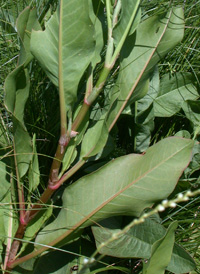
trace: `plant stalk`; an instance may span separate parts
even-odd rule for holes
[[[21,224],[25,224],[24,222],[26,221],[24,220],[25,214],[25,209],[24,192],[23,185],[20,180],[19,172],[18,167],[16,156],[15,141],[15,139],[13,143],[14,149],[14,159],[16,172],[17,182],[18,197],[19,203],[20,218],[20,222]]]
[[[56,152],[55,157],[52,164],[50,173],[48,186],[40,198],[38,203],[34,204],[30,210],[26,212],[25,219],[26,223],[28,224],[30,220],[34,218],[39,211],[42,206],[49,200],[54,192],[79,169],[85,162],[85,160],[81,160],[73,167],[67,172],[58,180],[58,176],[60,168],[64,155],[65,150],[68,145],[71,138],[71,133],[67,136],[67,125],[65,105],[64,94],[63,80],[62,61],[62,54],[61,43],[62,39],[61,24],[60,22],[59,33],[59,76],[60,74],[59,81],[60,109],[61,125],[61,134]],[[111,56],[112,58],[114,44],[112,36],[112,22],[110,16],[110,9],[109,2],[110,1],[106,0],[108,11],[107,13],[109,29],[108,30],[108,46],[106,56],[106,61],[104,67],[101,72],[100,76],[96,84],[91,93],[87,93],[88,97],[85,97],[83,104],[79,112],[72,125],[71,131],[77,131],[79,127],[93,102],[94,102],[102,90],[105,83],[110,72],[114,65],[117,58],[110,62]],[[21,223],[17,231],[16,236],[19,240],[14,240],[8,262],[8,268],[12,268],[18,264],[29,259],[29,256],[25,256],[24,261],[23,258],[17,259],[16,263],[14,259],[18,251],[20,244],[20,239],[22,239],[26,228],[26,224],[23,227]],[[42,253],[40,249],[39,254]],[[62,12],[62,9],[59,11]]]

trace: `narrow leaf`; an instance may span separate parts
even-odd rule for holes
[[[141,11],[142,10],[138,9],[140,2],[140,0],[128,0],[126,1],[121,1],[121,11],[119,20],[116,26],[113,31],[114,42],[116,47],[121,41],[125,33],[126,33],[126,37],[128,35],[130,35],[134,32],[138,25],[140,21],[141,17]]]
[[[17,29],[19,34],[21,45],[20,49],[21,49],[17,68],[11,72],[8,76],[5,81],[5,105],[8,111],[12,114],[13,122],[14,147],[16,155],[17,162],[19,173],[20,178],[25,175],[29,167],[30,162],[32,158],[32,150],[31,139],[25,127],[24,122],[24,111],[25,105],[29,95],[29,91],[30,83],[29,77],[28,70],[24,68],[31,60],[32,56],[30,52],[30,39],[32,28],[40,29],[36,16],[36,11],[29,8],[31,7],[27,7],[19,16],[17,23]]]
[[[151,257],[147,265],[144,264],[143,273],[144,274],[156,274],[154,273],[160,274],[164,274],[167,267],[171,259],[172,252],[174,244],[175,237],[174,232],[177,227],[178,223],[179,222],[173,222],[169,227],[164,237],[153,244]]]
[[[32,142],[33,150],[33,154],[30,165],[28,177],[29,177],[29,194],[32,195],[32,192],[36,189],[40,182],[40,174],[38,158],[36,147],[36,137],[34,134]]]
[[[32,150],[31,139],[25,127],[23,118],[25,105],[29,94],[29,78],[27,70],[24,70],[22,64],[7,76],[5,83],[5,90],[6,94],[5,99],[5,104],[8,110],[12,114],[13,120],[13,130],[15,150],[18,166],[20,178],[24,176],[27,171],[29,167],[30,162],[32,158]]]
[[[107,127],[105,123],[104,117],[100,117],[102,118],[92,127],[88,129],[83,139],[81,147],[81,152],[80,157],[83,158],[87,158],[95,155],[103,149],[106,143],[108,136],[108,131]]]

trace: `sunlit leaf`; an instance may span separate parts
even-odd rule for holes
[[[99,52],[99,43],[97,51],[95,38],[100,35],[95,32],[99,30],[98,20],[95,26],[93,24],[95,15],[92,14],[92,7],[88,0],[78,1],[80,0],[67,1],[61,0],[57,10],[47,23],[45,31],[34,31],[32,35],[31,44],[31,50],[33,54],[39,62],[52,82],[58,87],[64,89],[64,97],[67,110],[72,107],[72,106],[76,100],[78,84],[86,69],[93,59],[95,53]]]
[[[140,155],[132,154],[115,159],[95,172],[78,180],[66,189],[63,194],[63,207],[55,220],[44,228],[37,237],[36,241],[42,243],[57,243],[69,235],[74,231],[92,224],[111,216],[122,215],[126,215],[139,216],[144,208],[152,206],[155,202],[166,198],[173,190],[181,174],[188,164],[191,157],[191,152],[193,145],[193,141],[176,137],[164,139],[148,149],[145,155]]]

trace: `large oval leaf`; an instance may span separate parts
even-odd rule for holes
[[[44,228],[39,234],[36,241],[41,243],[54,245],[72,233],[74,230],[86,227],[108,217],[119,215],[126,215],[139,216],[144,208],[152,206],[155,202],[165,198],[172,192],[181,174],[188,164],[190,160],[192,147],[194,142],[191,140],[175,137],[165,139],[148,149],[145,155],[140,155],[132,154],[117,158],[90,175],[83,177],[75,183],[65,189],[63,196],[63,207],[55,220]]]
[[[60,6],[48,22],[45,31],[39,31],[33,32],[31,42],[31,51],[43,68],[52,82],[64,92],[64,97],[66,108],[68,109],[72,106],[76,99],[76,95],[79,82],[84,72],[94,57],[94,52],[97,53],[95,38],[99,35],[95,33],[95,29],[93,24],[94,20],[94,15],[92,15],[92,5],[89,5],[88,0],[67,0],[69,1],[61,0],[60,2]],[[99,33],[99,25],[95,28]]]

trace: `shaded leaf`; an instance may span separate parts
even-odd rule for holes
[[[99,63],[101,61],[101,57],[100,54],[104,44],[103,38],[103,34],[102,27],[101,23],[97,15],[94,14],[93,8],[92,1],[89,1],[89,15],[92,22],[94,26],[95,30],[95,39],[96,43],[94,52],[92,60],[92,67],[94,68],[98,62]]]
[[[62,169],[59,176],[63,175],[63,174],[69,167],[73,162],[75,159],[77,155],[76,144],[74,139],[72,139],[68,146],[63,159]]]
[[[191,161],[189,165],[185,171],[185,173],[187,176],[188,177],[196,171],[200,169],[200,143],[198,142],[197,141],[194,145],[192,153],[192,157]]]
[[[178,223],[179,222],[173,222],[169,227],[164,237],[153,244],[151,257],[148,263],[144,265],[143,270],[143,274],[156,274],[154,273],[160,274],[164,274],[165,270],[171,259],[174,243],[175,237],[174,232],[177,227]]]
[[[38,158],[36,147],[36,137],[34,134],[32,142],[33,150],[33,154],[30,165],[28,177],[29,177],[29,194],[32,195],[32,192],[36,189],[40,182],[40,174]]]
[[[155,100],[154,103],[154,113],[156,117],[169,117],[173,115],[179,111],[186,100],[194,100],[198,98],[199,96],[196,86],[194,84],[194,78],[192,74],[190,73],[178,73],[174,76],[170,80],[168,75],[166,75],[161,79],[159,95],[158,96]]]
[[[158,68],[156,67],[153,74],[149,84],[148,91],[146,95],[135,103],[135,120],[136,124],[135,139],[135,151],[140,153],[145,151],[149,146],[150,145],[151,133],[153,131],[154,127],[154,120],[155,116],[154,115],[153,102],[157,95],[158,94],[160,81]]]
[[[5,100],[5,104],[8,110],[12,114],[13,120],[13,130],[15,150],[18,167],[20,178],[24,176],[28,169],[32,158],[32,150],[31,139],[24,125],[24,119],[23,121],[24,111],[25,105],[28,98],[29,92],[29,76],[27,70],[23,70],[23,65],[21,65],[8,75],[5,82],[5,93],[6,91]]]
[[[147,123],[143,125],[144,124],[136,124],[135,127],[135,133],[134,131],[135,137],[135,152],[140,153],[145,152],[149,146],[150,144],[151,136],[151,132],[152,132],[154,128],[154,124],[153,120]]]
[[[194,128],[194,132],[195,136],[200,133],[200,101],[193,101],[189,100],[185,102],[184,102],[182,106],[182,108],[186,116],[192,123]]]
[[[22,246],[20,250],[20,254],[24,251],[28,244],[28,241],[30,241],[34,238],[45,222],[45,221],[49,219],[49,218],[52,214],[53,208],[52,206],[47,204],[46,207],[46,209],[41,209],[41,210],[33,220],[29,223],[27,227],[24,235],[23,240],[25,240],[26,241],[22,243]]]
[[[18,65],[8,76],[5,81],[5,105],[8,111],[12,114],[13,124],[14,146],[14,150],[15,150],[18,168],[20,178],[25,175],[29,167],[32,157],[32,150],[31,139],[28,133],[24,124],[24,111],[25,105],[29,95],[29,90],[30,84],[28,70],[23,67],[28,64],[32,58],[32,56],[30,53],[30,35],[33,27],[40,28],[36,18],[36,11],[30,9],[28,6],[19,16],[17,23],[17,28],[21,43],[21,48]]]
[[[8,235],[8,230],[9,212],[9,203],[11,203],[10,182],[7,180],[11,179],[9,178],[9,174],[7,174],[7,169],[5,164],[1,161],[0,162],[0,167],[1,183],[0,202],[1,206],[0,207],[0,223],[1,221],[0,230],[0,245],[6,241],[7,241],[6,235],[7,237]]]
[[[92,127],[88,129],[84,137],[82,142],[81,149],[80,157],[83,158],[87,158],[95,155],[103,149],[107,141],[108,135],[109,135],[107,127],[105,123],[104,117],[100,117],[102,118]]]
[[[114,241],[101,248],[100,253],[111,256],[122,258],[139,258],[148,259],[150,258],[152,245],[158,240],[164,236],[167,230],[160,224],[155,220],[150,218],[145,220],[145,222],[137,225],[132,228],[125,234],[123,234]],[[192,258],[183,248],[178,246],[175,242],[172,255],[171,260],[167,268],[170,271],[174,273],[187,273],[195,268],[195,264]],[[115,218],[105,220],[100,223],[101,226],[93,226],[92,231],[94,235],[97,247],[98,248],[100,244],[107,241],[111,238],[113,234],[119,232],[121,226],[120,222]]]
[[[30,41],[32,29],[36,30],[40,30],[41,28],[39,23],[37,19],[37,13],[36,9],[31,9],[30,7],[26,7],[20,14],[17,20],[16,25],[17,30],[20,40],[20,53],[18,63],[18,65],[24,64],[25,67],[33,58],[33,57],[30,51]]]

